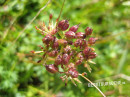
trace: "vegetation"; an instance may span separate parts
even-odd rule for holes
[[[53,19],[54,23],[59,15],[60,11],[62,7],[63,0],[53,0],[47,5],[48,0],[0,0],[0,97],[99,97],[102,95],[93,87],[89,87],[88,82],[81,77],[79,77],[83,84],[77,83],[77,87],[73,85],[71,81],[68,82],[67,86],[65,86],[63,81],[60,78],[60,74],[52,74],[46,71],[46,68],[42,64],[36,63],[39,59],[39,55],[35,56],[29,52],[35,50],[39,50],[38,45],[43,45],[42,41],[43,37],[35,28],[35,26],[41,27],[39,26],[42,25],[43,21],[48,25],[49,15],[51,14],[53,15]],[[130,70],[130,55],[129,51],[130,29],[130,18],[129,20],[130,12],[130,2],[127,0],[66,0],[61,15],[60,20],[67,19],[69,20],[69,25],[72,26],[81,22],[79,32],[83,32],[86,27],[90,27],[93,28],[93,37],[98,37],[98,40],[94,46],[96,52],[98,56],[93,60],[97,64],[89,64],[92,69],[91,73],[82,65],[78,66],[79,73],[82,73],[84,70],[87,74],[86,77],[90,79],[93,83],[106,82],[122,82],[119,84],[116,83],[115,85],[110,84],[105,86],[98,86],[103,93],[107,96],[114,97],[120,96],[121,97],[126,97],[130,96],[129,92],[130,88],[129,82],[130,82],[129,72]],[[45,6],[45,8],[41,11],[39,15],[37,16],[38,11]],[[31,21],[36,15],[37,17],[32,21]]]

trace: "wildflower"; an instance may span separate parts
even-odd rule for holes
[[[91,61],[93,60],[92,59],[96,58],[97,55],[92,47],[89,46],[94,45],[97,39],[92,37],[88,39],[87,40],[87,36],[91,35],[93,30],[92,28],[88,27],[85,30],[85,32],[77,32],[78,28],[79,30],[79,25],[76,25],[72,26],[69,28],[69,23],[68,20],[63,20],[59,21],[59,17],[56,21],[54,25],[51,21],[52,19],[52,13],[49,17],[49,24],[47,27],[44,22],[43,24],[43,28],[45,29],[42,30],[37,27],[35,28],[40,31],[43,36],[44,36],[42,40],[44,47],[40,46],[40,47],[42,51],[30,51],[34,54],[43,53],[42,57],[41,58],[38,62],[38,63],[42,63],[43,61],[43,64],[48,72],[53,73],[61,73],[65,75],[61,77],[60,78],[65,82],[66,86],[69,78],[76,86],[74,80],[80,83],[82,83],[78,80],[78,76],[80,76],[84,78],[90,82],[91,83],[93,83],[84,76],[87,73],[84,73],[80,74],[77,69],[79,65],[82,65],[83,63],[83,66],[87,67],[88,71],[92,70],[91,69],[89,65],[86,65],[88,62],[95,63]],[[53,64],[48,64],[49,59],[53,59]],[[62,73],[59,69],[59,67],[61,67],[63,71]],[[102,95],[103,95],[101,91],[99,91]],[[68,28],[69,30],[65,32]],[[96,85],[95,87],[97,88]],[[88,67],[89,66],[89,69]]]

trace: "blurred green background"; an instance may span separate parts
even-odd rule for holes
[[[46,0],[0,0],[0,97],[101,97],[100,93],[93,87],[88,87],[88,82],[82,78],[78,78],[84,83],[80,84],[77,83],[77,88],[70,81],[66,87],[60,78],[59,79],[60,75],[56,74],[49,74],[41,64],[37,64],[38,57],[35,57],[30,54],[30,50],[39,50],[39,47],[36,45],[42,45],[42,35],[36,32],[35,26],[40,26],[44,20],[47,24],[49,19],[49,14],[53,14],[54,23],[59,14],[62,6],[63,0],[53,0],[40,14],[26,29],[16,41],[19,34],[30,21],[35,17],[37,13],[48,1]],[[82,73],[83,71],[87,72],[87,77],[93,82],[106,82],[121,81],[121,84],[117,85],[99,86],[103,93],[109,97],[129,97],[130,95],[129,90],[130,92],[130,55],[129,51],[130,47],[129,43],[130,41],[130,0],[66,0],[60,19],[69,19],[70,26],[75,25],[81,23],[80,27],[78,31],[83,31],[88,26],[94,29],[92,37],[98,37],[99,39],[94,47],[95,47],[98,57],[93,61],[97,64],[90,64],[92,71],[90,74],[87,69],[82,66],[84,65],[79,66],[79,72]]]

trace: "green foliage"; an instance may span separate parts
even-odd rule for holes
[[[61,80],[60,81],[59,75],[55,75],[48,73],[42,65],[36,63],[38,59],[28,53],[32,50],[39,50],[38,45],[42,45],[42,35],[36,32],[34,27],[42,24],[42,22],[48,23],[49,18],[49,14],[52,13],[54,18],[53,17],[54,23],[59,14],[63,0],[53,0],[40,14],[33,23],[29,25],[27,29],[23,32],[19,39],[14,43],[15,40],[19,34],[21,30],[23,30],[26,24],[30,22],[33,17],[37,14],[38,10],[46,4],[48,0],[0,0],[0,97],[54,97],[54,95],[60,95],[63,97],[99,97],[100,95],[96,89],[92,87],[88,87],[88,82],[81,78],[80,79],[84,84],[77,84],[76,88],[70,81],[66,88]],[[95,82],[96,80],[108,77],[110,78],[104,81],[120,81],[125,82],[125,84],[104,86],[98,87],[107,95],[113,97],[121,96],[126,97],[130,96],[129,92],[130,88],[128,80],[121,78],[116,78],[110,77],[117,74],[122,73],[126,75],[130,75],[129,71],[130,71],[129,61],[130,57],[130,53],[128,51],[129,47],[128,42],[130,39],[130,4],[129,0],[66,0],[60,19],[69,19],[70,26],[81,23],[79,31],[83,31],[88,25],[94,29],[93,36],[98,37],[99,40],[95,46],[98,57],[94,61],[96,65],[90,64],[90,66],[92,69],[92,73],[89,73],[86,68],[84,70],[83,65],[78,68],[80,72],[85,71],[87,72],[87,76],[91,81]]]

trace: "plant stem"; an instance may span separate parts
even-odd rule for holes
[[[78,74],[89,82],[101,93],[103,97],[106,97],[100,89],[92,82],[87,78],[81,74]]]

